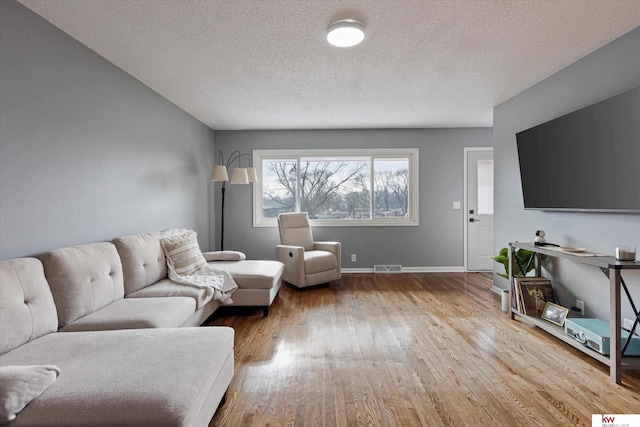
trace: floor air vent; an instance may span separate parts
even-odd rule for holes
[[[378,274],[379,273],[393,273],[397,274],[402,273],[402,266],[400,265],[374,265],[374,273]]]

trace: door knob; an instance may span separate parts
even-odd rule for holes
[[[471,218],[469,218],[469,222],[473,223],[476,222],[481,222],[477,219]]]

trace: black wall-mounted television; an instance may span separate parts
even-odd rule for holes
[[[525,209],[547,210],[609,212],[640,212],[640,87],[629,91],[520,132],[516,134],[521,180]]]

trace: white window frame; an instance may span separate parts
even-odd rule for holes
[[[256,169],[257,181],[253,187],[253,227],[277,227],[277,218],[262,218],[263,208],[262,203],[263,199],[262,172],[263,160],[274,159],[309,157],[317,156],[326,158],[347,156],[379,158],[400,158],[409,160],[409,196],[407,216],[403,217],[360,219],[356,220],[340,219],[311,219],[310,224],[315,227],[341,227],[380,226],[419,226],[419,148],[401,148],[391,149],[375,148],[373,149],[294,149],[253,150],[252,154],[253,160],[253,165]]]

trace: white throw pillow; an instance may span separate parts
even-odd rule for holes
[[[196,231],[181,229],[170,229],[161,233],[161,242],[164,250],[168,265],[179,275],[186,275],[191,274],[206,265],[206,261],[202,255],[198,244]]]
[[[0,367],[0,424],[7,424],[16,418],[17,414],[21,411],[33,400],[39,396],[49,387],[55,382],[60,373],[60,368],[54,365],[35,365],[33,366],[4,366]]]

